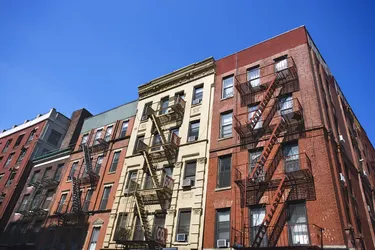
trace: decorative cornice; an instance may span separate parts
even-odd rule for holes
[[[145,84],[138,87],[139,99],[141,100],[145,98],[159,93],[167,90],[187,83],[198,79],[215,72],[215,62],[212,56],[204,60],[190,65],[172,72],[168,74],[155,79]]]

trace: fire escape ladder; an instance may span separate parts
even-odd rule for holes
[[[263,151],[259,159],[256,164],[255,168],[254,168],[249,177],[250,180],[257,180],[258,176],[264,173],[264,166],[274,146],[278,141],[278,136],[283,130],[287,124],[286,123],[282,117],[273,130],[273,131],[265,146]]]
[[[86,143],[82,145],[82,148],[84,155],[85,168],[84,170],[89,177],[90,183],[93,188],[95,186],[95,182],[97,178],[97,174],[93,172],[91,159],[90,150],[89,146]]]
[[[153,112],[150,114],[151,120],[152,120],[155,127],[161,139],[162,144],[164,145],[168,142],[167,141],[163,132],[162,125],[160,121],[156,116],[155,112]]]
[[[285,189],[285,188],[284,184],[286,180],[286,176],[284,175],[280,182],[280,183],[272,199],[270,206],[266,211],[266,215],[264,219],[260,225],[256,235],[252,243],[252,247],[259,247],[264,237],[267,233],[267,229],[270,224],[280,202],[283,196]]]
[[[81,205],[80,188],[80,181],[77,177],[73,177],[72,179],[73,185],[73,201],[72,208],[73,212],[77,213],[81,211],[82,206]]]
[[[149,225],[147,215],[142,197],[138,192],[135,192],[134,194],[136,206],[139,218],[142,226],[144,230],[144,234],[146,242],[147,241],[151,241],[152,239],[152,234],[151,229]]]

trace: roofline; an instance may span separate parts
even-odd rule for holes
[[[122,104],[107,110],[92,116],[85,118],[84,121],[91,119],[103,114],[115,109],[120,108],[118,107],[124,106],[128,104],[133,103],[138,101],[138,99],[131,101],[124,104]]]

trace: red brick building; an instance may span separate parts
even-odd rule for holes
[[[204,234],[204,249],[228,247],[294,247],[319,246],[341,249],[374,249],[374,200],[372,192],[374,187],[375,151],[305,27],[299,27],[216,61],[216,76],[209,165]]]
[[[56,199],[52,206],[46,226],[49,230],[50,236],[45,238],[45,242],[40,243],[49,249],[98,249],[102,246],[112,207],[119,205],[113,203],[125,156],[135,117],[137,102],[134,101],[96,115],[85,120],[76,145],[66,165],[66,170],[63,175],[59,186],[56,192]]]

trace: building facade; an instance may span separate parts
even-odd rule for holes
[[[1,241],[2,246],[10,247],[15,246],[24,247],[29,246],[33,246],[39,249],[51,249],[44,245],[43,239],[48,237],[48,229],[46,225],[49,212],[55,198],[55,194],[71,152],[74,148],[83,124],[84,119],[92,115],[87,110],[83,109],[74,112],[71,116],[69,126],[61,143],[60,149],[48,153],[34,158],[30,161],[31,170],[11,217],[8,223],[6,231],[2,234]]]
[[[103,246],[103,249],[136,249],[140,248],[155,249],[162,247],[174,247],[180,249],[201,249],[203,242],[203,231],[208,159],[214,75],[214,60],[210,58],[200,62],[190,65],[154,80],[139,87],[139,95],[138,110],[123,169]]]
[[[134,101],[96,115],[85,120],[77,142],[66,165],[66,170],[63,175],[56,193],[56,198],[50,211],[47,226],[54,230],[50,230],[50,237],[46,237],[47,242],[43,243],[46,249],[99,249],[103,242],[108,222],[123,164],[133,126],[137,103]]]
[[[303,249],[310,246],[340,249],[374,249],[374,201],[371,191],[374,187],[374,149],[368,139],[305,27],[300,27],[216,61],[216,75],[210,151],[204,234],[204,249],[260,247],[291,247]]]
[[[13,126],[13,128],[8,130],[3,130],[0,134],[0,233],[4,230],[12,214],[20,194],[23,189],[30,172],[31,168],[29,160],[55,150],[59,148],[65,135],[71,120],[52,108],[48,113],[42,115],[38,115],[34,120],[27,120],[22,124]]]

